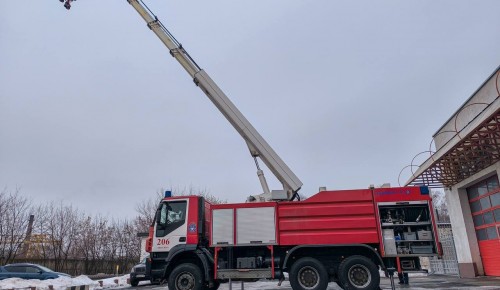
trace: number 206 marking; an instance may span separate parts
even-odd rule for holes
[[[169,245],[170,241],[169,243],[169,239],[157,239],[157,244],[158,246],[163,245]]]

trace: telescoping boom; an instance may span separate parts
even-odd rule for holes
[[[127,0],[141,16],[146,22],[149,28],[156,34],[169,50],[171,55],[177,60],[193,79],[195,83],[208,97],[243,138],[246,142],[252,156],[255,160],[258,176],[265,194],[269,195],[271,194],[263,173],[258,164],[257,157],[259,157],[283,185],[283,191],[273,191],[273,193],[286,193],[286,198],[290,200],[294,198],[303,184],[300,180],[251,124],[203,69],[202,70],[182,46],[158,19],[150,9],[140,0]]]

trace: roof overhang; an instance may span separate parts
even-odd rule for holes
[[[430,187],[450,187],[460,182],[500,160],[500,98],[498,97],[426,161],[422,163],[405,185],[426,185]]]

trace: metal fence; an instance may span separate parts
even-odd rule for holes
[[[441,259],[434,257],[430,259],[430,273],[435,274],[455,275],[459,275],[458,263],[451,225],[450,223],[437,223],[439,238],[442,246],[443,254]]]

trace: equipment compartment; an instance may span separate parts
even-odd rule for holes
[[[378,203],[378,211],[380,220],[384,251],[384,256],[394,257],[398,256],[401,257],[410,256],[434,255],[438,253],[437,245],[434,236],[432,224],[432,217],[429,205],[426,201],[411,201],[403,203],[387,202],[382,202]]]

